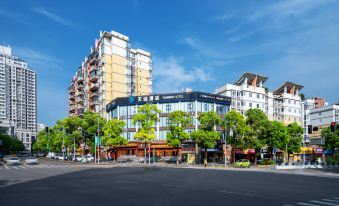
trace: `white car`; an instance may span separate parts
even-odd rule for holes
[[[77,156],[76,159],[76,161],[81,162],[82,160],[82,156]]]
[[[58,156],[58,160],[64,160],[65,157],[63,156]]]
[[[4,157],[3,158],[4,163],[8,163],[7,162],[8,159],[14,157],[18,157],[14,155],[7,155]]]
[[[26,164],[38,164],[38,159],[35,157],[27,157],[26,160]]]
[[[87,158],[87,161],[93,161],[94,159],[95,158],[91,155],[86,155],[85,158]]]
[[[20,164],[20,159],[17,157],[11,157],[7,159],[6,162],[8,165],[15,165]]]

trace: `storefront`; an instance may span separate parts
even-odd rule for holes
[[[245,149],[245,150],[241,148],[234,148],[233,150],[235,157],[235,161],[239,160],[240,159],[248,159],[251,163],[255,163],[256,161],[256,153],[255,149]]]

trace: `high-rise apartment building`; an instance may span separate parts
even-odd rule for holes
[[[32,137],[35,137],[36,133],[36,119],[37,115],[36,104],[36,73],[28,68],[26,62],[18,57],[12,56],[10,47],[0,46],[0,120],[9,122],[14,129],[15,134],[24,144],[27,150],[31,150]]]
[[[270,120],[282,121],[285,125],[296,121],[299,125],[303,125],[303,104],[299,92],[304,87],[291,82],[285,83],[275,91],[271,92],[264,86],[264,84],[268,78],[264,76],[246,72],[233,84],[226,84],[223,86],[216,89],[213,93],[231,97],[232,99],[231,109],[236,110],[244,115],[248,109],[255,108],[262,110],[267,115]]]
[[[95,47],[90,49],[90,54],[84,60],[72,80],[68,90],[69,116],[78,115],[82,115],[84,111],[91,111],[98,112],[101,116],[106,117],[106,105],[112,100],[118,97],[122,97],[140,95],[149,95],[152,91],[152,68],[151,53],[138,49],[132,49],[129,37],[114,31],[108,32],[100,32],[100,38],[95,41]]]

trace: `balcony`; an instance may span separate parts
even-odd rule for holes
[[[75,105],[70,105],[69,108],[70,113],[71,111],[75,111],[76,108]]]
[[[98,75],[96,71],[91,71],[90,76],[90,81],[94,83],[96,83],[98,79]]]
[[[90,89],[93,93],[93,91],[97,91],[99,88],[99,84],[98,83],[94,83],[90,85]]]
[[[89,64],[92,66],[93,65],[97,65],[98,61],[98,59],[97,58],[93,58],[92,61],[91,59]]]
[[[85,94],[83,90],[81,90],[77,92],[77,96],[83,96]]]
[[[90,97],[91,99],[98,98],[99,94],[99,92],[92,92]]]
[[[79,84],[83,83],[84,80],[82,76],[78,76],[77,79],[77,83]]]
[[[77,90],[79,91],[83,91],[84,87],[84,85],[82,84],[80,85],[78,85]]]

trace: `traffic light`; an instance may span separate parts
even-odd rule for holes
[[[308,125],[308,134],[312,134],[312,129],[313,131],[312,125]]]
[[[335,132],[336,130],[336,122],[331,122],[331,132]]]
[[[49,128],[47,127],[45,127],[45,132],[48,133],[49,132]]]

